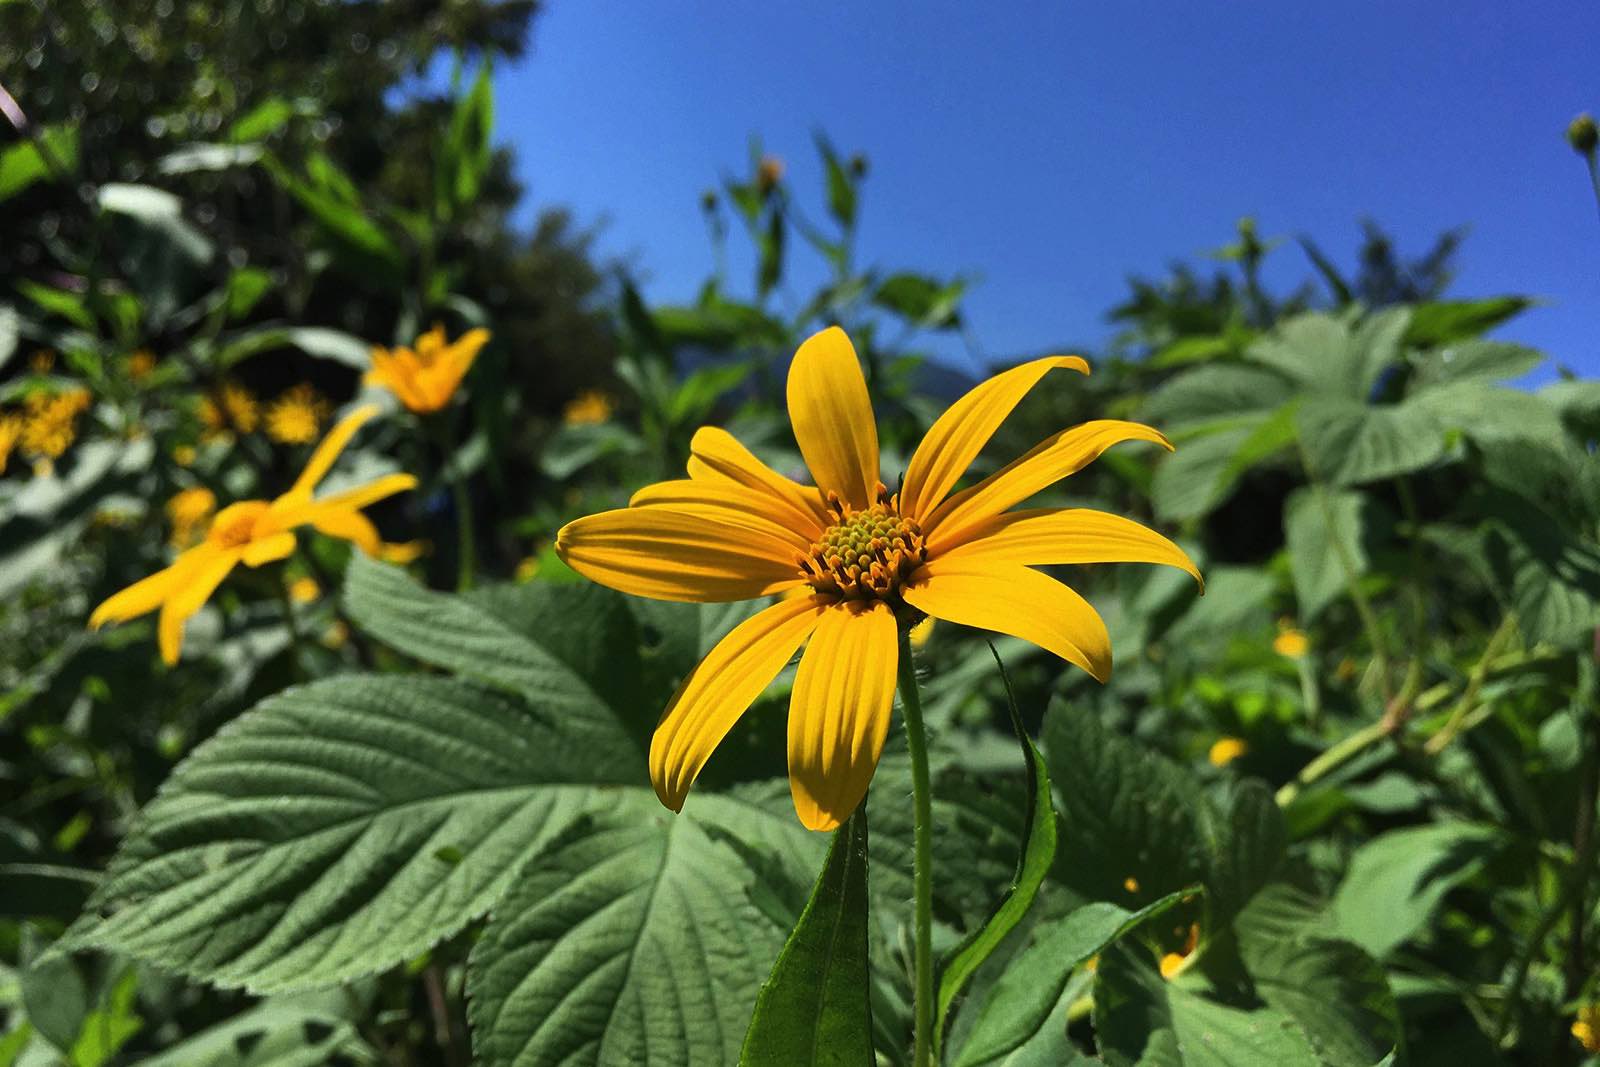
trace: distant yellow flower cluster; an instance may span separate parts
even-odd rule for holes
[[[280,444],[301,445],[314,442],[333,414],[333,404],[310,383],[302,382],[291,387],[265,406],[249,389],[235,382],[225,382],[214,393],[201,397],[198,413],[203,428],[202,441],[219,440],[231,434],[248,434],[262,428],[269,438]]]
[[[306,444],[316,440],[322,426],[331,416],[333,406],[308,383],[300,383],[283,393],[268,408],[266,418],[266,432],[271,439],[281,444]]]
[[[581,394],[568,403],[563,412],[563,421],[568,425],[584,425],[604,423],[610,419],[614,411],[612,401],[603,393],[591,390]]]
[[[168,501],[167,511],[172,530],[170,541],[172,546],[181,550],[192,546],[203,538],[216,508],[216,498],[212,491],[203,487],[192,487],[180,491]]]
[[[255,431],[260,419],[259,405],[253,394],[242,386],[230,382],[224,384],[213,393],[200,398],[198,414],[204,429],[202,440],[216,439],[231,433],[247,434]]]
[[[1571,1026],[1571,1033],[1588,1052],[1600,1052],[1600,1004],[1590,1004],[1581,1008]]]
[[[47,463],[61,457],[77,438],[77,418],[92,404],[91,394],[83,388],[75,387],[58,392],[37,391],[31,394],[24,400],[21,412],[0,414],[0,473],[4,473],[13,452],[18,451],[38,461]]]

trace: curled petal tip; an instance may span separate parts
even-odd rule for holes
[[[1063,355],[1055,357],[1055,367],[1059,369],[1069,369],[1077,371],[1086,376],[1091,375],[1091,366],[1085,358],[1075,355]]]

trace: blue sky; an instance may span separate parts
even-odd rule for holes
[[[1600,376],[1600,223],[1583,168],[1562,135],[1576,111],[1600,111],[1600,4],[1489,0],[1292,3],[1243,0],[1004,4],[902,2],[779,4],[550,0],[525,61],[497,71],[497,139],[514,145],[532,209],[561,204],[601,231],[600,249],[630,261],[654,301],[687,300],[713,266],[698,203],[701,192],[744,162],[751,134],[787,161],[798,191],[819,197],[811,133],[824,128],[842,151],[864,151],[872,161],[862,209],[862,261],[976,278],[967,317],[990,358],[1103,342],[1111,332],[1104,313],[1125,295],[1127,274],[1158,275],[1170,260],[1197,257],[1231,239],[1237,218],[1254,214],[1264,235],[1308,234],[1342,263],[1352,263],[1364,215],[1383,223],[1415,255],[1442,229],[1470,223],[1455,295],[1521,292],[1546,301],[1501,332],[1591,376]],[[1268,279],[1287,285],[1311,274],[1292,244],[1269,259]]]

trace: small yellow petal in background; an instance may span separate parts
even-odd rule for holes
[[[810,830],[834,830],[854,811],[866,793],[881,753],[891,718],[898,655],[896,624],[892,610],[882,601],[844,601],[825,610],[801,659],[790,703],[788,726],[788,768],[793,800],[801,822]]]
[[[902,593],[906,602],[929,615],[952,623],[1000,632],[1029,641],[1078,666],[1103,683],[1110,675],[1112,659],[1110,640],[1103,621],[1087,601],[1065,584],[1027,567],[966,560],[943,561],[935,559],[915,573]]]
[[[318,531],[328,536],[350,541],[368,556],[378,556],[382,546],[381,538],[374,524],[359,511],[345,508],[320,507],[309,513],[308,522]]]
[[[243,549],[216,549],[209,545],[204,545],[194,551],[204,554],[194,566],[182,587],[173,591],[162,605],[158,627],[158,642],[163,661],[169,666],[175,665],[179,659],[184,625],[200,608],[239,561]]]
[[[1089,374],[1088,362],[1077,356],[1056,356],[1032,361],[996,375],[976,386],[947,409],[927,432],[909,461],[900,493],[900,513],[920,521],[931,514],[962,476],[994,432],[1026,394],[1052,369],[1065,368]]]
[[[803,341],[790,367],[787,388],[788,408],[796,441],[819,489],[831,491],[857,509],[870,506],[879,478],[879,447],[874,413],[856,352],[847,335],[837,327],[830,327]]]
[[[383,561],[399,565],[404,565],[414,562],[425,554],[429,547],[429,542],[421,540],[414,540],[405,542],[386,542],[382,544],[378,555]]]
[[[337,423],[317,446],[302,473],[286,496],[302,496],[308,498],[317,485],[327,473],[354,435],[365,423],[378,414],[379,409],[374,405],[365,405],[352,411]]]
[[[1229,764],[1247,753],[1249,748],[1248,743],[1241,738],[1229,736],[1218,738],[1210,747],[1208,751],[1208,760],[1213,766],[1221,768]]]
[[[289,596],[293,602],[301,604],[311,603],[319,598],[322,591],[320,585],[315,579],[308,576],[303,576],[292,581],[289,587]]]
[[[1273,648],[1276,653],[1287,658],[1297,659],[1305,656],[1309,650],[1309,641],[1305,633],[1292,627],[1282,629],[1273,642]]]
[[[159,607],[166,598],[184,585],[206,554],[203,545],[183,553],[169,566],[125,588],[107,599],[95,608],[90,617],[89,626],[95,630],[109,622],[121,622],[147,613]]]
[[[691,784],[726,733],[804,644],[829,604],[824,598],[784,599],[732,629],[690,673],[669,704],[653,736],[649,756],[650,775],[659,799],[671,810],[680,811]]]
[[[567,425],[594,425],[607,422],[613,414],[614,406],[611,400],[605,394],[595,390],[589,390],[577,396],[563,407],[562,421]]]
[[[1132,440],[1151,441],[1171,450],[1171,445],[1161,433],[1146,425],[1118,420],[1095,420],[1058,433],[983,481],[944,500],[924,525],[930,552],[942,551],[967,539],[973,526],[1003,511],[1082,469],[1115,443]]]
[[[783,539],[696,515],[678,512],[662,506],[612,510],[581,518],[563,527],[557,536],[556,552],[564,562],[591,580],[626,593],[658,599],[694,602],[719,602],[752,599],[802,584],[794,547]]]
[[[253,540],[240,549],[240,559],[249,567],[257,567],[286,558],[294,551],[296,544],[296,536],[291,532],[284,531]]]

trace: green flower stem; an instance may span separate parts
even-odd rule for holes
[[[458,591],[465,591],[473,585],[476,565],[473,516],[470,495],[464,478],[455,460],[454,449],[458,417],[452,408],[452,414],[444,418],[427,419],[440,452],[440,474],[450,485],[457,526]]]
[[[912,771],[914,814],[914,898],[915,986],[913,1067],[931,1067],[933,1060],[933,1012],[935,996],[931,936],[932,891],[931,850],[932,815],[928,751],[908,629],[903,624],[899,629],[898,682]]]

